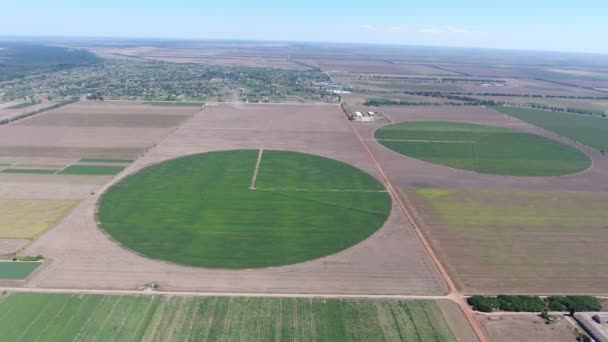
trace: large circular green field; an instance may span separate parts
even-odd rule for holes
[[[572,147],[553,140],[536,135],[497,127],[462,123],[440,122],[405,122],[380,128],[375,133],[376,140],[386,147],[403,155],[429,162],[454,168],[490,174],[520,176],[558,176],[577,173],[585,170],[591,166],[591,160],[587,155]]]
[[[98,205],[98,218],[101,228],[124,246],[144,256],[185,265],[218,268],[253,268],[293,264],[329,255],[345,249],[369,237],[383,225],[391,210],[391,199],[383,186],[372,176],[347,164],[322,157],[292,152],[276,151],[237,150],[201,154],[183,157],[146,168],[112,186],[102,197]]]

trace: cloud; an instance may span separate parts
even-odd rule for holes
[[[362,25],[354,26],[343,29],[345,31],[356,33],[379,33],[383,34],[396,33],[402,32],[405,30],[399,26],[379,26],[371,24],[364,24]]]
[[[423,28],[416,30],[417,33],[426,34],[440,35],[463,36],[482,36],[487,34],[483,31],[465,28],[449,27],[432,27],[428,28]]]

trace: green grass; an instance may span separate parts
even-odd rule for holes
[[[236,298],[197,298],[146,296],[120,296],[41,294],[10,294],[0,297],[0,327],[5,341],[204,341],[345,341],[457,341],[437,303],[429,301],[398,301],[344,300]]]
[[[30,174],[54,174],[58,171],[57,170],[43,169],[5,169],[1,171],[0,172],[3,173],[11,173]]]
[[[38,104],[39,103],[25,102],[27,103],[23,103],[11,106],[6,108],[7,109],[21,109],[33,106]]]
[[[26,278],[37,268],[42,264],[38,262],[0,262],[0,280],[21,280]]]
[[[77,162],[99,163],[113,163],[122,164],[131,163],[135,160],[119,159],[106,159],[84,158],[85,159],[81,159]]]
[[[576,173],[591,167],[591,161],[588,156],[574,148],[540,136],[496,127],[459,123],[437,122],[413,122],[386,126],[376,131],[375,138],[387,148],[404,155],[432,163],[460,169],[490,174],[520,176],[557,176]]]
[[[70,175],[115,175],[121,172],[125,168],[122,166],[105,166],[83,165],[72,165],[62,170],[57,174]]]
[[[156,106],[164,106],[183,107],[200,107],[205,104],[204,103],[198,102],[157,102],[152,101],[148,102],[145,102],[145,104]]]
[[[608,151],[608,119],[591,116],[554,112],[542,111],[538,110],[510,107],[497,106],[492,108],[500,112],[511,116],[577,141],[596,149]]]
[[[108,190],[99,202],[99,218],[103,229],[124,246],[149,257],[187,265],[223,268],[242,268],[276,266],[301,262],[339,252],[367,238],[383,225],[390,211],[391,201],[389,196],[372,176],[343,163],[320,157],[292,152],[264,151],[256,183],[256,190],[249,190],[259,151],[244,150],[202,154],[180,158],[147,168],[125,179]],[[352,191],[329,191],[325,190],[356,190]]]

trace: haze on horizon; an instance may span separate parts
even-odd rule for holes
[[[229,0],[218,4],[211,1],[180,0],[170,1],[149,0],[86,2],[71,0],[56,1],[46,0],[24,0],[3,5],[0,14],[0,36],[55,36],[217,39],[301,41],[364,43],[441,46],[597,53],[608,53],[608,46],[605,42],[608,25],[605,17],[608,12],[608,1],[591,0],[575,3],[565,0],[554,0],[492,2],[477,0],[450,1],[440,0],[421,3],[409,3],[405,1],[383,0],[361,4],[354,1],[337,0],[330,2],[315,0],[297,3],[263,0],[254,3],[242,0]]]

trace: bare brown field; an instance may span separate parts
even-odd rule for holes
[[[155,106],[138,103],[112,102],[80,102],[34,116],[9,125],[0,126],[0,158],[14,163],[14,159],[59,158],[90,158],[135,159],[147,149],[160,141],[178,125],[200,109],[196,107],[175,107]],[[33,163],[27,160],[28,164],[45,165],[45,163]]]
[[[142,58],[173,63],[187,63],[213,65],[224,66],[235,66],[248,67],[267,68],[293,70],[306,70],[310,68],[300,64],[289,61],[287,58],[259,58],[253,57],[249,58],[243,57],[226,58],[206,57],[169,57],[144,55]]]
[[[544,342],[548,341],[557,342],[570,342],[575,341],[577,336],[574,332],[574,327],[565,319],[553,324],[545,324],[543,319],[535,315],[504,315],[500,316],[496,315],[491,317],[500,317],[500,320],[489,320],[490,316],[482,315],[477,316],[486,330],[489,334],[491,339],[496,342]]]
[[[608,159],[600,153],[584,146],[560,137],[553,133],[529,125],[518,120],[507,117],[494,111],[480,107],[416,106],[414,107],[381,107],[381,112],[394,123],[416,121],[436,121],[461,122],[502,127],[513,129],[536,134],[574,146],[589,155],[593,161],[593,166],[582,173],[559,177],[518,177],[489,175],[468,171],[458,170],[425,162],[407,157],[387,149],[373,139],[373,132],[383,124],[359,124],[355,127],[368,142],[370,147],[380,162],[388,176],[395,185],[405,189],[418,188],[503,189],[512,189],[548,191],[556,190],[571,191],[588,191],[595,192],[608,191]]]
[[[382,228],[370,238],[347,250],[324,258],[289,266],[247,270],[218,270],[185,267],[144,258],[122,248],[107,237],[97,228],[94,219],[96,203],[99,193],[87,199],[55,228],[49,231],[25,250],[26,254],[43,254],[52,261],[29,282],[28,287],[134,289],[147,283],[156,282],[163,290],[298,293],[390,294],[444,294],[446,287],[428,256],[398,210],[394,207],[388,220]],[[183,155],[229,149],[260,149],[290,150],[316,154],[346,162],[378,176],[372,163],[350,128],[339,106],[329,105],[223,105],[209,107],[184,124],[160,144],[130,166],[122,176],[135,172],[145,166]]]
[[[37,199],[83,199],[95,192],[104,184],[108,182],[112,177],[108,176],[90,176],[68,175],[30,174],[0,174],[0,198]]]
[[[384,74],[435,75],[447,74],[446,72],[438,69],[422,65],[404,64],[391,63],[384,61],[353,61],[343,60],[339,61],[335,60],[318,60],[314,61],[307,61],[307,63],[313,63],[325,71],[335,73],[361,73]]]
[[[30,240],[26,239],[1,239],[0,237],[0,256],[5,255],[10,255],[15,253],[26,246],[30,243]]]
[[[0,126],[0,143],[3,147],[0,151],[0,155],[6,157],[58,157],[67,158],[102,157],[120,159],[128,159],[136,157],[149,147],[161,140],[170,132],[172,128],[105,127],[41,126],[8,125]]]
[[[471,294],[526,293],[548,294],[561,293],[589,293],[606,294],[608,290],[605,285],[608,281],[608,275],[604,271],[608,265],[604,259],[595,257],[596,251],[608,249],[608,234],[605,228],[608,217],[602,205],[608,201],[608,193],[582,193],[476,190],[429,190],[407,190],[407,197],[417,213],[421,225],[464,292]]]
[[[182,115],[148,114],[144,115],[140,114],[90,114],[85,111],[81,114],[63,113],[58,112],[47,115],[42,115],[23,122],[21,125],[30,126],[58,126],[81,127],[127,127],[150,128],[164,128],[177,126],[181,122],[190,117],[190,115]]]

